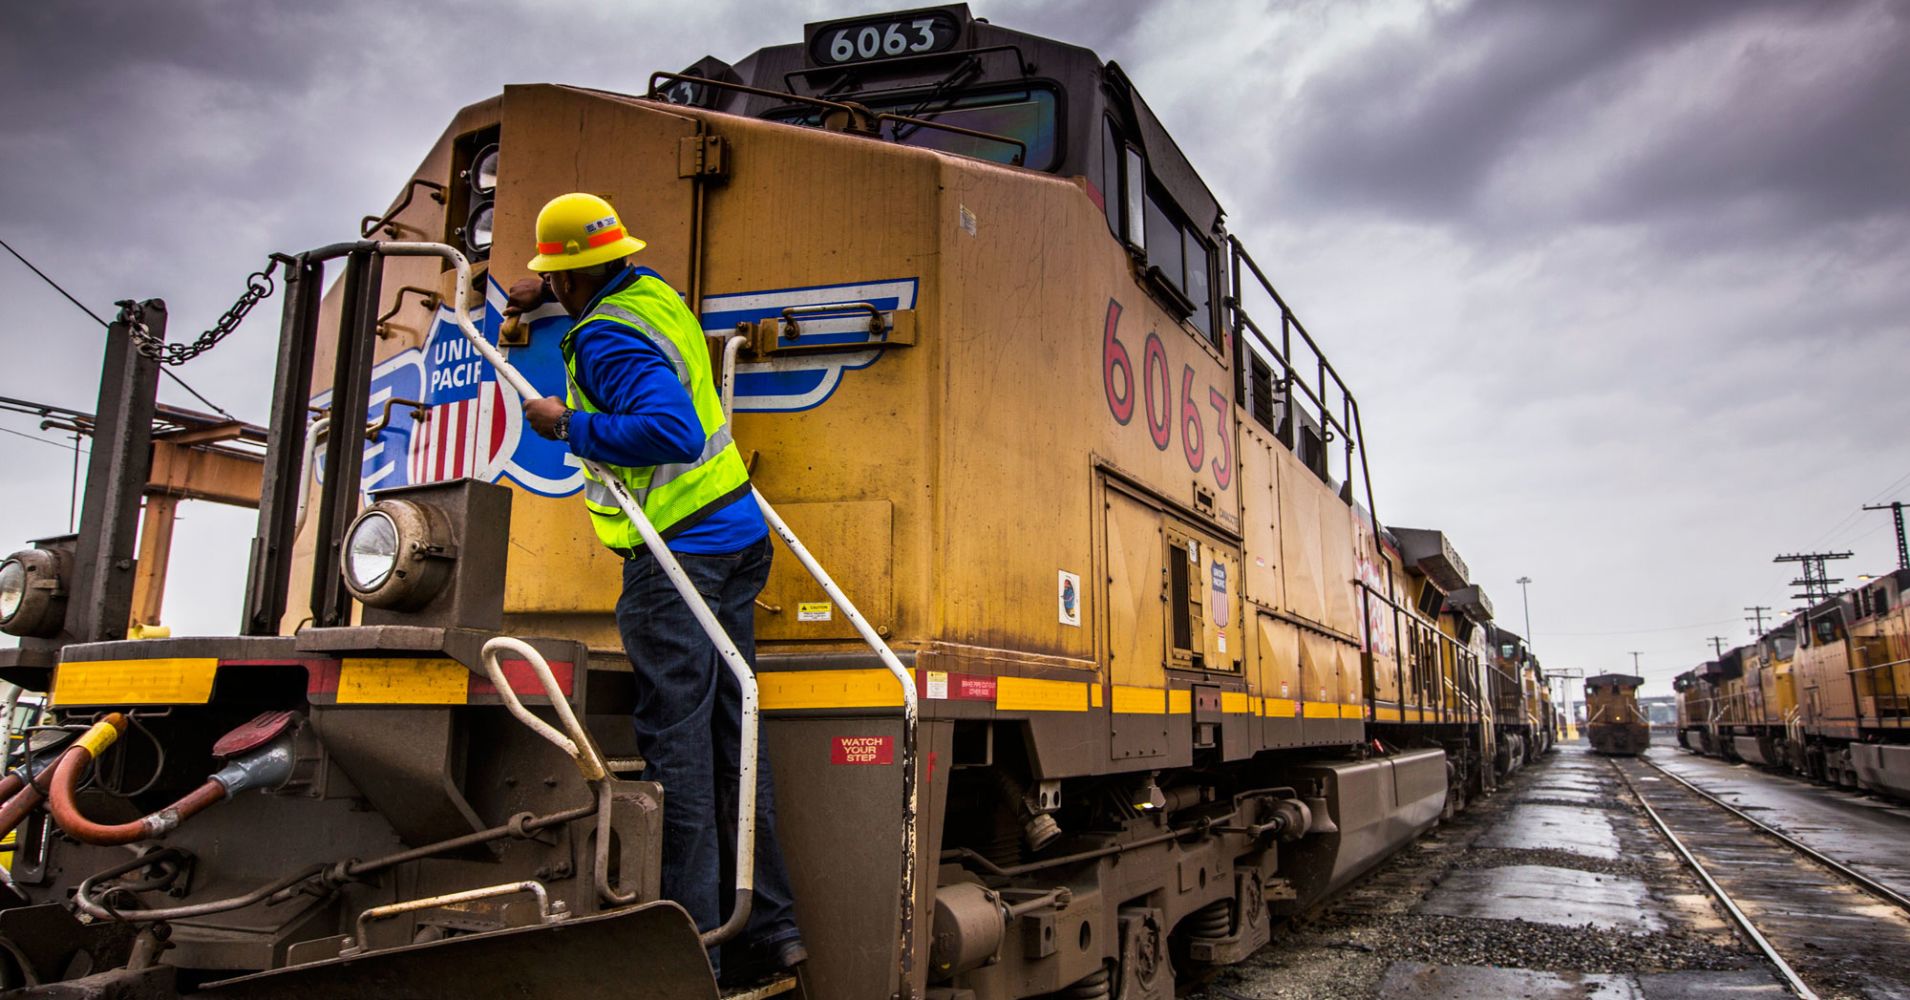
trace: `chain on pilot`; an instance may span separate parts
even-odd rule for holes
[[[521,313],[553,299],[576,321],[560,342],[569,379],[568,398],[527,401],[525,415],[537,434],[566,442],[571,453],[603,464],[629,489],[746,659],[754,663],[753,602],[767,581],[772,552],[770,537],[724,415],[701,325],[676,291],[657,273],[627,260],[646,245],[628,233],[610,203],[594,195],[574,192],[552,199],[536,221],[537,254],[527,267],[546,276],[514,284],[507,313]],[[661,895],[684,906],[701,931],[720,926],[733,895],[720,875],[734,864],[741,688],[608,489],[587,473],[584,502],[599,540],[625,558],[616,618],[638,685],[634,727],[648,778],[665,786]],[[755,902],[739,949],[732,950],[725,980],[742,981],[798,964],[806,958],[792,910],[792,889],[777,839],[771,775],[767,759],[758,759]]]

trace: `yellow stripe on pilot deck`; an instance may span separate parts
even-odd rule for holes
[[[1221,708],[1223,713],[1234,714],[1246,714],[1249,710],[1249,696],[1243,692],[1221,692]]]
[[[216,658],[155,658],[147,659],[64,662],[56,668],[51,703],[55,708],[79,705],[130,705],[203,704],[209,701],[218,662]]]
[[[336,701],[340,704],[466,704],[471,672],[456,660],[437,658],[346,658],[341,662]]]
[[[887,669],[863,668],[787,671],[766,671],[757,673],[760,706],[765,709],[780,710],[879,707],[901,707],[904,700],[900,685]],[[913,683],[914,672],[911,668],[909,674]]]

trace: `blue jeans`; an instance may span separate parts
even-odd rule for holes
[[[615,611],[623,642],[633,665],[638,690],[634,721],[638,747],[647,765],[644,778],[662,783],[664,800],[661,896],[683,905],[701,932],[717,927],[732,909],[740,735],[740,687],[653,556],[641,549],[624,566],[623,589]],[[768,537],[737,552],[718,555],[677,554],[678,561],[745,658],[754,664],[753,603],[767,579],[773,551]],[[759,753],[756,772],[757,808],[753,906],[741,940],[770,951],[798,937],[788,873],[777,841],[772,781],[768,759]]]

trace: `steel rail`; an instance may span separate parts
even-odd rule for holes
[[[1843,877],[1864,891],[1910,913],[1910,897],[1814,849],[1711,794],[1683,777],[1644,757],[1639,760],[1703,798],[1716,805],[1820,865]]]
[[[1739,907],[1728,891],[1715,881],[1705,867],[1688,849],[1634,785],[1622,766],[1614,759],[1611,765],[1653,824],[1711,893],[1717,898],[1730,917],[1782,976],[1791,990],[1803,1000],[1821,1000],[1803,980]]]

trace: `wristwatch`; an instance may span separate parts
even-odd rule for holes
[[[556,440],[567,441],[569,436],[570,423],[574,410],[567,407],[557,419],[554,428],[554,436]]]

